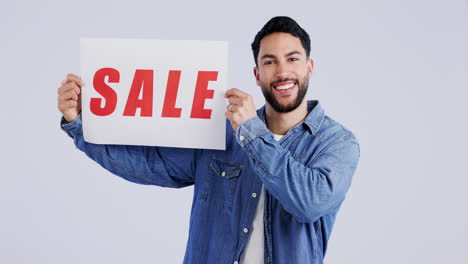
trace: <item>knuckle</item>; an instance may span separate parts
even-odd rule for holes
[[[68,82],[67,88],[67,92],[72,91],[76,89],[76,84],[74,82],[70,82],[69,84]]]
[[[62,92],[66,92],[70,89],[71,83],[65,83],[61,88]]]

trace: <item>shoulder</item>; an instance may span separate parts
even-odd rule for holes
[[[339,150],[341,151],[345,150],[354,156],[359,156],[360,150],[359,144],[357,139],[353,132],[343,125],[337,121],[326,115],[325,114],[322,124],[320,128],[317,132],[316,136],[320,138],[320,145],[319,147],[320,153],[327,153],[331,151],[335,152],[335,151]]]
[[[325,115],[322,124],[320,128],[317,132],[317,135],[321,137],[324,140],[328,140],[332,139],[337,140],[356,140],[356,138],[353,132],[337,121],[333,119],[327,115]]]

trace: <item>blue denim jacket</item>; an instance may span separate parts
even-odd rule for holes
[[[235,134],[227,121],[226,150],[211,150],[140,146],[100,145],[84,142],[80,117],[68,124],[62,120],[62,127],[74,140],[76,146],[109,171],[131,182],[175,188],[179,188],[194,185],[189,234],[184,263],[211,264],[230,264],[239,262],[248,241],[259,197],[262,185],[265,189],[264,230],[265,234],[264,263],[323,263],[328,241],[336,215],[349,187],[359,159],[359,146],[353,134],[326,115],[318,101],[308,101],[309,114],[302,122],[293,128],[277,143],[265,124],[264,107],[258,110],[258,116],[241,124]]]

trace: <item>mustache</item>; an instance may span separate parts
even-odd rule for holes
[[[278,80],[274,82],[273,82],[270,84],[271,86],[272,87],[280,83],[290,81],[294,81],[297,85],[298,81],[299,80],[292,78],[287,78],[279,80]]]

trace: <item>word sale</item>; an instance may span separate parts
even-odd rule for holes
[[[153,95],[154,77],[153,70],[137,69],[135,73],[125,106],[123,116],[135,116],[137,108],[140,108],[140,115],[146,117],[151,117],[153,112]],[[116,109],[118,96],[115,90],[106,84],[105,79],[107,77],[109,83],[119,83],[120,79],[120,73],[116,69],[110,68],[101,68],[94,74],[93,83],[94,88],[103,98],[91,98],[90,103],[90,111],[97,116],[107,116],[113,113]],[[213,99],[214,91],[207,88],[210,81],[217,81],[218,71],[199,71],[197,77],[190,118],[211,119],[212,109],[204,109],[205,99]],[[168,79],[165,94],[161,117],[180,118],[182,109],[175,107],[179,85],[181,71],[177,70],[170,70],[168,74]],[[101,102],[105,98],[105,104],[102,106]],[[140,100],[140,94],[142,95]]]

